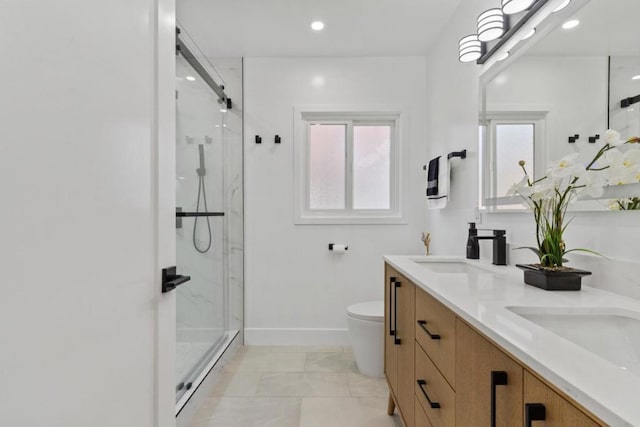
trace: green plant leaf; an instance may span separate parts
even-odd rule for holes
[[[566,254],[573,252],[583,252],[592,254],[603,258],[608,260],[609,258],[595,251],[587,249],[581,248],[576,248],[569,250],[565,251],[565,255]]]

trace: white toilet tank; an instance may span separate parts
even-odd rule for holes
[[[347,316],[350,340],[356,363],[359,370],[363,375],[375,377],[384,377],[384,301],[371,301],[352,305],[347,308]]]

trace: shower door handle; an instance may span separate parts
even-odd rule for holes
[[[176,266],[162,269],[162,293],[166,293],[174,289],[178,286],[187,282],[192,278],[189,276],[181,275],[177,274],[177,270]]]

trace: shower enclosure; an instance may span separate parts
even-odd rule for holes
[[[235,339],[242,328],[243,241],[242,168],[242,59],[210,60],[201,55],[194,44],[182,32],[178,39],[178,53],[176,60],[176,248],[177,270],[191,277],[190,281],[177,288],[176,336],[177,412],[181,409],[230,343]]]

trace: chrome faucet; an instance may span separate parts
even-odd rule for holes
[[[493,265],[507,265],[506,258],[506,230],[486,230],[494,232],[492,236],[478,236],[478,230],[475,223],[469,223],[469,231],[466,250],[466,259],[480,259],[479,240],[493,240]]]

